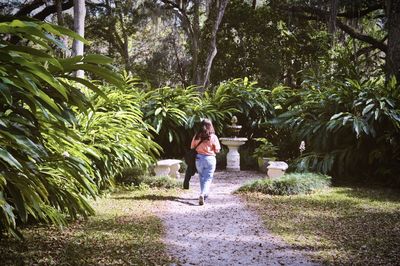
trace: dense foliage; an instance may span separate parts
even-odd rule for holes
[[[81,68],[121,88],[122,79],[105,66],[112,61],[104,56],[90,55],[61,59],[54,56],[52,46],[63,48],[63,44],[55,37],[65,35],[80,39],[75,33],[57,26],[39,22],[14,20],[0,23],[0,92],[2,96],[0,100],[0,211],[1,229],[18,236],[17,223],[35,220],[64,224],[66,218],[92,214],[93,210],[87,202],[87,197],[96,197],[100,184],[108,184],[110,179],[123,167],[134,164],[148,165],[157,151],[159,147],[149,139],[149,126],[142,122],[142,115],[137,105],[129,101],[134,95],[127,96],[123,91],[104,87],[103,91],[85,79],[73,77],[71,73]],[[30,45],[17,45],[10,42],[10,37],[17,36],[23,44],[29,39]],[[92,96],[86,97],[82,85],[97,93]]]
[[[252,7],[250,2],[234,0],[228,5],[222,26],[219,33],[218,46],[222,52],[217,54],[212,75],[212,82],[217,82],[239,76],[247,76],[258,81],[263,86],[273,86],[280,82],[297,85],[302,81],[305,69],[318,69],[320,65],[320,60],[326,57],[329,46],[329,37],[321,23],[306,21],[285,13],[278,9],[278,1],[272,1],[268,4],[261,5],[257,8]]]
[[[305,90],[293,90],[286,95],[285,101],[291,103],[285,107],[287,111],[277,117],[276,124],[282,127],[292,128],[292,134],[296,136],[298,143],[303,139],[306,143],[306,151],[299,160],[299,168],[305,168],[325,173],[330,173],[336,176],[349,177],[349,175],[368,176],[376,181],[383,178],[387,181],[399,180],[398,175],[400,167],[400,100],[399,89],[394,80],[386,84],[383,79],[371,79],[363,81],[349,80],[342,82],[338,81],[322,85],[317,82],[304,83]]]
[[[255,141],[257,137],[263,137],[279,148],[278,159],[290,161],[293,168],[302,171],[306,170],[327,173],[337,178],[359,180],[383,183],[399,183],[398,174],[400,168],[399,145],[399,90],[394,79],[387,83],[383,78],[337,81],[327,77],[320,79],[309,77],[302,85],[300,89],[281,86],[269,90],[258,87],[247,79],[239,79],[223,82],[213,90],[209,90],[202,96],[192,87],[187,89],[166,87],[150,91],[143,103],[145,117],[156,129],[156,140],[164,149],[164,156],[181,157],[184,149],[188,147],[195,126],[201,117],[210,117],[214,122],[219,136],[226,136],[224,128],[229,122],[231,115],[237,115],[243,128],[240,135],[251,138],[242,151],[251,153],[261,145]],[[307,144],[305,152],[300,153],[299,146],[302,140]]]
[[[124,85],[118,87],[104,85],[100,87],[101,91],[107,97],[103,97],[99,94],[93,93],[88,93],[88,99],[93,105],[91,109],[88,113],[80,113],[77,118],[77,125],[74,132],[79,135],[80,139],[91,150],[87,154],[95,171],[94,173],[99,186],[107,186],[113,177],[120,173],[124,168],[129,167],[148,168],[159,154],[161,147],[152,140],[152,127],[143,121],[143,115],[140,109],[140,105],[141,89],[139,88],[136,80],[127,77]]]
[[[218,135],[223,135],[225,127],[229,122],[233,114],[237,115],[243,127],[241,134],[246,135],[251,135],[259,128],[259,124],[266,121],[267,117],[272,117],[273,107],[269,104],[268,99],[269,90],[257,87],[255,82],[251,82],[246,78],[244,79],[236,79],[223,82],[213,90],[206,91],[204,95],[200,94],[195,87],[184,88],[178,87],[174,88],[166,87],[154,89],[146,93],[143,99],[142,106],[145,121],[152,125],[155,129],[157,134],[154,139],[164,148],[165,156],[182,156],[184,149],[187,149],[201,119],[206,117],[212,120]]]

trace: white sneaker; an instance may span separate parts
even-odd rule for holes
[[[200,195],[199,200],[199,205],[204,205],[204,196],[202,195]]]

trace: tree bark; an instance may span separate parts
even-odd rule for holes
[[[254,9],[255,11],[257,4],[257,0],[252,0],[252,9]]]
[[[200,17],[199,8],[199,0],[194,0],[193,3],[194,4],[193,9],[194,10],[192,28],[193,28],[193,32],[191,40],[192,46],[192,70],[192,80],[195,84],[200,85],[201,81],[200,80],[199,57],[199,52],[201,48],[200,39],[200,28],[199,15]]]
[[[25,16],[29,15],[32,11],[42,6],[45,2],[42,0],[34,0],[34,1],[28,4],[24,4],[21,8],[15,15],[16,17]]]
[[[55,0],[55,3],[57,11],[57,22],[59,26],[64,26],[65,24],[63,14],[62,15],[63,9],[62,4],[62,0]],[[61,56],[65,58],[70,56],[70,54],[68,48],[68,40],[67,36],[63,36],[62,35],[61,40],[65,47],[65,50],[61,50],[60,52]]]
[[[338,11],[338,8],[339,0],[331,0],[330,18],[329,21],[329,28],[328,26],[329,33],[333,35],[336,31],[336,19]]]
[[[173,0],[160,0],[163,4],[163,8],[167,10],[172,10],[177,19],[179,19],[181,23],[180,24],[186,34],[188,39],[189,49],[192,57],[191,68],[190,72],[192,84],[201,85],[201,66],[199,58],[199,54],[201,50],[201,41],[200,37],[201,33],[200,26],[200,6],[201,0],[192,0],[192,10],[188,11],[188,2],[184,3],[183,1]],[[192,16],[192,18],[189,17],[189,12]],[[208,4],[206,4],[206,9],[208,8]]]
[[[371,36],[363,34],[357,31],[343,22],[337,18],[336,23],[337,27],[354,38],[367,43],[380,50],[385,53],[387,53],[387,46],[382,40],[378,40]],[[285,12],[290,11],[298,17],[303,18],[309,20],[313,20],[318,21],[323,20],[328,21],[329,17],[329,13],[325,11],[318,8],[305,6],[293,6],[291,7],[287,7],[286,6],[287,10],[282,10]],[[374,6],[374,9],[368,9],[370,13],[372,10],[376,10]],[[338,13],[338,17],[342,16]],[[305,14],[309,13],[309,15]],[[397,0],[392,0],[395,1]]]
[[[121,38],[118,37],[121,41],[120,53],[125,65],[125,71],[129,72],[130,68],[129,46],[129,41],[127,31],[125,26],[123,12],[123,7],[119,5],[122,4],[118,1],[115,1],[115,7],[120,10],[117,15],[119,20],[122,34]],[[117,35],[117,32],[114,24],[115,35]]]
[[[64,24],[64,20],[62,14],[62,0],[55,0],[57,15],[57,19],[58,25],[63,26]]]
[[[229,0],[215,0],[215,4],[216,14],[212,9],[210,15],[210,19],[214,19],[214,22],[211,31],[211,37],[210,44],[207,57],[204,68],[203,91],[209,84],[210,74],[213,61],[217,53],[216,38],[217,40],[217,33],[225,11],[227,5]],[[212,17],[214,14],[215,18]]]
[[[386,64],[386,71],[387,77],[389,80],[392,76],[396,77],[397,81],[400,82],[400,1],[396,0],[386,0],[386,13],[388,20],[387,19],[388,37],[387,43]]]
[[[171,10],[181,22],[181,25],[188,36],[190,51],[192,56],[191,73],[192,78],[191,82],[196,85],[203,86],[200,90],[204,90],[209,83],[210,73],[213,61],[217,53],[216,40],[216,36],[225,11],[225,9],[229,0],[209,0],[205,1],[199,0],[191,0],[192,5],[185,4],[181,1],[177,0],[160,0],[163,4],[163,8]],[[208,45],[204,45],[205,43],[201,38],[202,30],[200,26],[200,17],[203,3],[205,7],[206,24],[210,26],[206,29],[210,34]],[[204,52],[205,56],[200,56],[200,52]],[[186,9],[191,5],[191,11]],[[190,18],[189,15],[193,15]]]
[[[177,38],[178,34],[176,30],[174,30],[174,33],[175,37],[173,38],[172,39],[172,45],[174,49],[175,56],[177,63],[177,70],[179,74],[181,80],[182,86],[186,88],[188,85],[186,81],[185,75],[185,71],[180,59],[176,42],[176,38]]]
[[[74,31],[81,36],[84,37],[84,33],[85,17],[86,13],[85,2],[84,0],[74,0]],[[76,40],[73,41],[72,54],[74,56],[83,55],[84,51],[84,46],[83,42]],[[79,70],[75,73],[76,77],[81,77],[81,79],[84,75],[84,71],[83,70]]]
[[[47,6],[42,10],[33,16],[36,19],[41,20],[45,20],[48,16],[57,12],[57,8],[56,5],[50,5],[48,6]],[[66,10],[72,7],[74,3],[75,0],[69,0],[67,1],[62,3],[62,10]]]

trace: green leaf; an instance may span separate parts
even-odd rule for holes
[[[89,64],[83,63],[85,64],[64,65],[64,70],[68,72],[70,71],[83,70],[88,71],[104,79],[112,84],[116,86],[122,86],[123,82],[121,78],[118,75],[111,71],[104,68],[101,68],[97,66]]]
[[[8,151],[2,148],[0,148],[0,159],[1,159],[7,163],[11,166],[16,168],[20,170],[22,170],[23,167],[22,166]]]
[[[334,120],[338,118],[343,115],[345,114],[343,112],[339,112],[341,113],[338,113],[334,115],[330,118],[330,120]]]
[[[42,27],[49,32],[60,36],[66,35],[71,37],[84,43],[85,44],[89,44],[89,41],[86,40],[81,36],[75,32],[67,28],[63,27],[53,24],[44,24]]]
[[[0,93],[4,98],[4,100],[5,98],[8,105],[12,105],[12,97],[9,87],[2,83],[0,83]]]
[[[372,107],[373,109],[375,105],[376,104],[372,103],[368,105],[363,109],[362,114],[363,115],[365,115],[366,114],[372,110]]]
[[[15,205],[18,212],[19,217],[23,220],[21,221],[25,223],[27,222],[28,214],[25,207],[25,201],[23,196],[18,188],[16,187],[11,183],[9,183],[8,186],[8,190],[13,198],[13,201]]]
[[[84,56],[82,61],[87,63],[100,64],[111,64],[113,61],[113,59],[106,56],[93,54],[89,54]]]
[[[64,77],[68,79],[73,80],[82,84],[92,90],[96,93],[102,97],[106,100],[108,100],[108,99],[107,95],[103,92],[96,86],[91,82],[85,79],[80,78],[71,76],[67,76],[65,75],[61,77]]]

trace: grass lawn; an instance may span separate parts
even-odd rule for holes
[[[241,195],[247,200],[248,204],[260,214],[266,226],[272,233],[280,236],[287,242],[296,248],[308,251],[315,260],[326,264],[345,265],[355,264],[360,265],[399,265],[400,261],[400,191],[378,190],[359,188],[347,188],[341,187],[319,192],[311,195],[291,196],[270,196],[258,193],[246,193]]]
[[[164,245],[159,241],[163,233],[162,222],[150,211],[155,209],[161,200],[165,200],[178,194],[177,190],[136,190],[134,191],[126,191],[112,194],[107,197],[97,200],[94,205],[97,215],[88,219],[75,222],[70,224],[62,230],[54,227],[44,226],[36,226],[23,229],[23,234],[26,238],[25,242],[20,242],[13,239],[0,239],[0,265],[7,265],[142,265],[153,265],[168,264],[173,261],[164,251]]]

